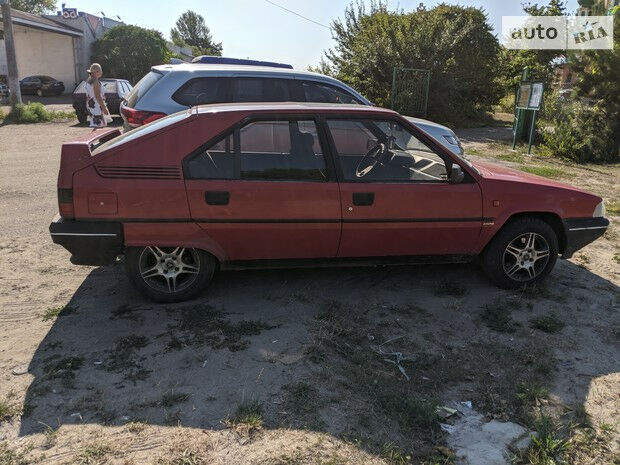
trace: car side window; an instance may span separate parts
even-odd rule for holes
[[[368,119],[352,120],[328,119],[328,127],[332,137],[345,181],[362,182],[372,181],[387,182],[448,182],[446,161],[413,135],[408,129],[397,122],[389,120],[372,120]]]
[[[230,101],[227,95],[227,91],[229,84],[230,78],[220,77],[204,77],[200,78],[192,78],[183,85],[172,95],[172,99],[181,105],[192,106],[203,104],[221,103]]]
[[[235,78],[233,82],[233,102],[270,102],[291,101],[288,79],[266,78],[250,78]]]
[[[361,104],[362,102],[347,91],[328,84],[309,81],[303,81],[302,85],[305,96],[306,102],[327,103]]]
[[[189,177],[196,179],[236,179],[261,180],[324,181],[328,178],[323,154],[315,122],[311,120],[276,120],[251,122],[216,142],[188,162]]]

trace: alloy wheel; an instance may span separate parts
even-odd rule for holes
[[[537,277],[545,268],[549,260],[550,250],[548,242],[542,235],[532,232],[527,232],[518,236],[509,243],[504,252],[502,260],[503,270],[510,279],[521,282],[530,281]]]
[[[168,248],[153,246],[143,248],[138,261],[140,276],[148,286],[158,291],[170,294],[180,292],[192,285],[198,278],[201,264],[199,254],[195,249],[182,247]]]

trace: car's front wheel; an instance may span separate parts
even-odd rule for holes
[[[125,256],[126,272],[131,282],[142,294],[151,299],[162,302],[178,302],[193,298],[203,291],[212,278],[216,267],[216,260],[209,254],[198,249],[181,247],[165,247],[149,246],[128,249]]]
[[[482,267],[486,275],[499,286],[505,288],[515,288],[540,282],[551,272],[557,260],[558,250],[558,238],[552,227],[544,221],[537,218],[521,218],[510,222],[495,236],[482,255]]]

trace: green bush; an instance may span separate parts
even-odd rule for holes
[[[47,122],[59,119],[64,119],[75,118],[75,112],[68,112],[47,110],[42,103],[34,102],[17,104],[5,118],[5,122],[16,124],[23,124]]]
[[[543,142],[541,149],[544,155],[557,157],[580,163],[607,163],[620,161],[619,149],[615,146],[613,123],[598,105],[589,106],[582,103],[559,100],[556,95],[552,95],[546,102],[545,112],[546,118],[541,120],[538,125]]]
[[[507,94],[501,98],[498,104],[498,108],[503,112],[509,113],[513,113],[514,112],[515,100],[514,92],[512,92]]]

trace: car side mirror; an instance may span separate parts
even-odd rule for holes
[[[451,167],[449,182],[453,184],[457,184],[462,182],[465,178],[465,174],[462,169],[460,165],[453,163]]]

